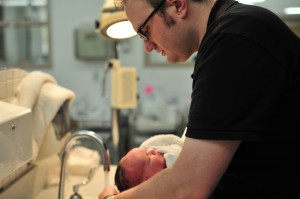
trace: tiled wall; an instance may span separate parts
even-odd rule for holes
[[[17,69],[13,68],[13,69],[0,68],[0,99],[1,101],[10,102],[11,99],[13,99],[15,91],[16,91],[18,85],[22,79],[27,73],[27,72],[21,69]]]

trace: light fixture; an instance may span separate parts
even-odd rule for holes
[[[125,11],[121,9],[116,7],[113,1],[114,0],[105,0],[105,2],[99,16],[99,21],[97,21],[96,26],[97,29],[100,34],[106,38],[112,40],[121,40],[125,39],[130,38],[136,35],[136,33],[133,28],[131,24],[128,20]]]
[[[285,14],[289,15],[293,15],[300,14],[300,7],[288,7],[284,9]]]
[[[47,5],[47,4],[46,0],[30,0],[32,1],[26,0],[12,0],[8,1],[0,1],[0,5],[10,7],[17,7],[21,6],[22,7],[31,5],[32,6],[43,6]]]
[[[252,5],[257,3],[261,3],[265,1],[266,0],[239,0],[237,1],[244,4],[248,4]]]

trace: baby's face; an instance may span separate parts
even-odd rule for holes
[[[161,154],[155,149],[135,148],[130,151],[121,159],[120,163],[125,170],[126,172],[126,177],[129,182],[128,183],[130,187],[132,187],[148,179],[158,172],[165,168],[165,160],[162,154]]]

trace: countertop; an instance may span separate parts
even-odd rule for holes
[[[104,187],[107,186],[114,186],[114,176],[116,168],[116,165],[111,165],[110,168],[110,172],[106,173],[104,172],[103,167],[101,164],[95,173],[95,174],[89,183],[80,187],[78,192],[82,197],[84,199],[97,199],[99,194]],[[86,176],[81,176],[67,175],[66,179],[65,180],[65,189],[64,187],[65,193],[65,199],[69,199],[70,197],[73,193],[73,185],[77,184],[85,180]],[[58,184],[57,186],[53,186],[43,190],[39,192],[39,194],[33,199],[53,199],[58,198]]]

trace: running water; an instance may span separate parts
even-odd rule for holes
[[[104,185],[105,187],[109,186],[110,182],[109,181],[109,173],[110,172],[106,171],[104,173]]]

